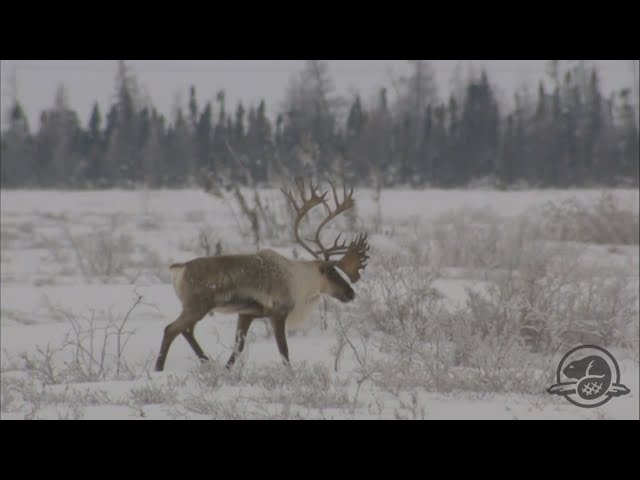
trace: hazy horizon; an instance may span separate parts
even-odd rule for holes
[[[174,105],[186,106],[190,86],[195,85],[199,106],[213,100],[220,88],[226,91],[228,105],[235,106],[239,100],[246,105],[256,105],[264,98],[270,117],[277,111],[291,77],[302,70],[305,60],[126,60],[137,80],[142,93],[146,93],[159,112],[170,118]],[[92,105],[96,100],[104,114],[113,99],[117,60],[1,60],[2,127],[6,123],[7,108],[17,85],[17,97],[25,110],[32,130],[38,127],[40,111],[52,106],[56,89],[62,84],[67,87],[70,105],[78,114],[82,124],[86,124]],[[548,78],[545,71],[548,60],[432,60],[436,75],[439,95],[448,96],[451,76],[458,66],[464,70],[485,68],[503,100],[510,100],[514,90],[525,84],[534,89],[540,79]],[[406,60],[328,60],[330,70],[337,94],[349,97],[358,92],[366,101],[383,86],[390,87],[390,74],[399,75],[407,72],[409,67]],[[625,87],[631,87],[634,80],[630,60],[588,60],[599,67],[603,92],[607,94]]]

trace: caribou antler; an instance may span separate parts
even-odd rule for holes
[[[360,234],[356,239],[350,243],[344,256],[337,262],[336,266],[339,268],[348,276],[352,283],[354,283],[358,281],[360,277],[359,269],[364,271],[367,265],[366,261],[370,258],[366,253],[370,248],[367,241],[367,234]]]
[[[302,200],[302,204],[299,208],[296,202],[291,191],[281,188],[281,190],[289,200],[296,212],[296,218],[294,222],[294,233],[298,244],[299,244],[313,256],[320,259],[319,254],[323,252],[313,250],[300,238],[298,230],[300,222],[302,219],[311,209],[320,204],[326,204],[325,196],[328,193],[326,192],[319,196],[317,192],[318,186],[314,187],[311,181],[309,183],[311,194],[307,200],[305,197],[305,189],[304,180],[298,177],[294,180],[298,188]]]
[[[352,208],[355,204],[355,203],[352,197],[353,193],[353,187],[348,194],[347,191],[346,186],[343,186],[344,196],[342,203],[339,200],[335,187],[332,182],[329,182],[333,193],[336,208],[332,211],[325,202],[328,212],[327,216],[318,227],[315,236],[314,243],[316,243],[325,257],[325,260],[329,260],[331,256],[347,253],[346,244],[338,245],[339,234],[336,239],[333,246],[327,249],[322,244],[320,238],[320,233],[323,227],[340,214]]]
[[[360,277],[359,270],[366,268],[366,261],[369,257],[365,254],[369,249],[366,235],[361,234],[347,246],[346,241],[339,243],[341,232],[328,249],[322,243],[320,237],[321,230],[332,220],[342,213],[352,208],[355,204],[353,197],[353,187],[347,192],[346,186],[343,187],[343,200],[340,201],[334,184],[330,182],[335,204],[335,210],[330,208],[325,198],[328,192],[317,194],[318,186],[314,187],[310,180],[309,185],[311,193],[310,198],[305,198],[305,189],[304,180],[298,177],[295,181],[302,200],[302,205],[298,206],[291,192],[281,189],[291,203],[297,214],[294,224],[294,232],[297,243],[319,260],[322,254],[325,261],[329,261],[332,256],[342,255],[341,259],[336,262],[336,266],[346,273],[352,282],[356,282]],[[301,219],[314,207],[321,204],[329,210],[326,218],[321,222],[316,231],[314,238],[307,240],[316,244],[320,250],[314,250],[300,238],[298,230]]]

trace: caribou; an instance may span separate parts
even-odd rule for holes
[[[353,187],[349,192],[343,187],[343,197],[341,201],[334,185],[329,181],[335,204],[333,210],[329,205],[326,191],[322,193],[309,181],[308,195],[304,180],[298,177],[295,181],[301,204],[297,202],[291,189],[281,190],[295,211],[293,226],[295,241],[315,259],[311,260],[290,259],[271,249],[261,250],[254,254],[219,255],[196,258],[185,263],[176,263],[170,266],[173,286],[182,307],[181,315],[165,328],[155,370],[162,371],[172,342],[181,334],[201,361],[209,360],[194,336],[195,325],[209,312],[217,312],[238,314],[234,348],[225,368],[230,369],[244,348],[245,338],[254,319],[261,318],[270,319],[279,353],[286,366],[290,365],[286,335],[287,328],[296,328],[305,322],[317,304],[322,294],[346,303],[355,299],[355,293],[351,285],[339,272],[345,273],[352,285],[358,281],[367,264],[369,246],[366,234],[361,233],[350,242],[339,242],[342,232],[335,239],[332,246],[325,248],[320,237],[321,231],[329,222],[354,206]],[[313,247],[299,236],[300,221],[316,206],[325,206],[326,216],[317,227],[314,238],[309,240]]]

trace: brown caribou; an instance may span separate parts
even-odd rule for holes
[[[201,361],[209,360],[194,337],[195,325],[210,311],[238,314],[234,349],[225,367],[231,368],[244,346],[247,333],[253,320],[257,318],[270,318],[279,352],[285,364],[289,365],[288,347],[286,337],[286,327],[295,327],[304,322],[318,302],[320,295],[327,295],[346,303],[355,299],[355,291],[336,269],[342,271],[352,283],[357,282],[366,265],[369,247],[366,234],[361,234],[348,244],[339,242],[340,233],[331,247],[327,248],[321,242],[320,231],[333,219],[354,206],[353,189],[344,190],[344,196],[341,202],[334,186],[330,181],[336,208],[331,209],[326,198],[328,191],[318,194],[318,187],[309,182],[309,194],[307,198],[305,182],[299,178],[295,182],[301,198],[301,205],[297,203],[291,190],[282,190],[296,212],[293,228],[296,242],[316,259],[312,260],[292,260],[269,249],[246,255],[223,255],[197,258],[185,263],[177,263],[170,266],[175,291],[182,305],[182,311],[177,319],[166,327],[155,367],[156,371],[162,371],[172,342],[181,333]],[[298,231],[301,220],[315,207],[323,204],[328,214],[317,228],[313,241],[314,249],[301,239]],[[340,255],[338,260],[330,259]]]

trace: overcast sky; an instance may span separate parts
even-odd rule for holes
[[[200,105],[215,98],[215,92],[224,88],[231,108],[241,99],[245,104],[257,103],[264,97],[270,114],[274,114],[279,105],[290,77],[302,69],[304,60],[130,60],[126,62],[138,78],[139,84],[149,95],[154,106],[168,117],[177,101],[186,104],[189,86],[194,84]],[[113,98],[116,61],[98,60],[24,60],[1,60],[1,73],[2,124],[5,125],[7,108],[13,95],[13,85],[17,83],[17,95],[27,113],[31,128],[37,128],[40,111],[52,105],[55,91],[61,83],[68,88],[71,107],[77,111],[83,124],[87,122],[92,104],[97,99],[104,114]],[[503,94],[508,100],[515,88],[527,82],[534,89],[539,79],[545,76],[546,60],[434,60],[440,95],[446,95],[454,68],[461,62],[464,69],[486,67],[492,81],[503,90]],[[348,95],[357,90],[367,99],[381,87],[389,85],[390,71],[399,74],[407,72],[407,62],[403,60],[330,60],[329,65],[338,94]],[[602,75],[602,86],[606,93],[624,87],[630,87],[632,83],[631,62],[627,60],[596,60]]]

